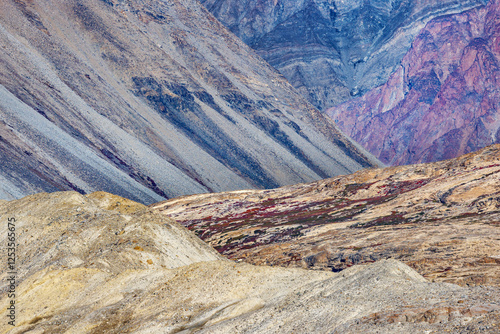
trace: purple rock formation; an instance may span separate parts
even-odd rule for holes
[[[455,157],[500,141],[500,1],[493,0],[486,7],[436,19],[428,23],[418,36],[400,65],[385,84],[374,89],[363,96],[327,111],[344,132],[356,140],[385,163],[395,165],[436,161]]]
[[[311,0],[200,0],[216,17],[274,67],[317,108],[324,110],[363,94],[373,88],[385,83],[409,49],[414,38],[431,18],[453,13],[457,13],[486,4],[484,0]]]

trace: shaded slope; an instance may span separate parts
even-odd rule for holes
[[[438,332],[466,330],[470,333],[498,331],[499,308],[498,288],[463,288],[456,285],[429,283],[409,267],[395,260],[382,261],[368,266],[357,266],[338,274],[297,269],[262,267],[222,260],[218,254],[191,233],[166,217],[132,201],[105,193],[95,193],[85,197],[72,191],[50,194],[38,194],[14,201],[0,203],[0,217],[16,217],[18,249],[16,300],[17,312],[16,327],[0,322],[0,333],[48,332],[53,333],[243,333],[290,333],[294,331],[316,333],[372,333],[379,332],[390,333],[434,331]],[[5,272],[1,272],[0,305],[7,305]],[[6,244],[6,223],[0,226],[0,243]]]
[[[388,82],[357,99],[327,111],[342,129],[385,163],[393,165],[435,161],[452,158],[474,151],[500,141],[500,51],[498,43],[500,36],[500,1],[492,0],[485,8],[432,20],[414,40],[412,47]]]
[[[359,263],[367,263],[388,258],[396,258],[410,265],[426,278],[465,285],[489,284],[500,286],[500,145],[495,145],[473,154],[438,163],[365,170],[346,176],[271,190],[231,192],[207,195],[188,196],[152,205],[157,209],[188,227],[223,254],[233,259],[240,259],[255,264],[266,264],[338,271]]]
[[[196,1],[178,0],[170,3],[137,1],[91,1],[87,2],[48,0],[34,2],[20,1],[2,1],[0,9],[0,155],[5,162],[0,170],[2,198],[12,198],[35,192],[73,189],[82,192],[105,190],[147,203],[184,194],[250,188],[266,188],[347,173],[377,163],[338,131],[335,126],[295,93],[293,89],[263,61],[213,19]]]

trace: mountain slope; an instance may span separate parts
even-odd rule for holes
[[[490,284],[500,286],[500,145],[494,145],[478,152],[438,163],[365,170],[346,176],[271,190],[230,192],[218,194],[187,196],[152,205],[158,210],[193,230],[202,238],[224,255],[256,264],[266,264],[338,271],[359,263],[369,263],[381,259],[394,258],[404,262],[429,279],[466,285]]]
[[[155,1],[73,1],[49,0],[35,1],[11,0],[0,2],[0,116],[1,198],[16,198],[39,191],[74,190],[85,192],[104,190],[146,203],[184,194],[252,188],[266,188],[343,174],[379,163],[338,131],[336,127],[303,99],[267,64],[234,36],[228,32],[195,0]]]
[[[258,0],[202,0],[201,2],[224,24],[278,70],[312,103],[320,109],[325,110],[384,83],[397,67],[417,34],[429,20],[435,17],[452,13],[459,13],[468,9],[484,5],[488,1],[478,0],[455,1],[451,0],[394,0],[388,1],[372,0],[368,1],[352,0]]]
[[[500,46],[500,1],[493,0],[484,8],[437,19],[430,22],[417,37],[401,64],[386,84],[372,90],[362,97],[326,111],[342,129],[385,163],[393,165],[435,161],[452,158],[471,152],[500,141]]]
[[[15,218],[17,249],[15,298],[16,316],[14,328],[4,320],[0,324],[0,333],[136,333],[289,333],[296,332],[319,333],[395,333],[444,332],[493,333],[498,332],[500,322],[499,289],[494,287],[465,288],[450,284],[429,283],[409,267],[395,260],[386,260],[365,266],[360,265],[338,273],[311,271],[301,269],[263,267],[223,260],[215,251],[178,224],[140,204],[107,193],[95,193],[83,196],[75,192],[60,192],[51,194],[37,194],[18,200],[0,202],[0,218]],[[0,271],[0,305],[6,308],[12,299],[5,292],[8,288],[7,271]],[[0,224],[0,243],[7,244],[7,224]]]

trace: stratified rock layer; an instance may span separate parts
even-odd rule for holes
[[[180,225],[140,204],[107,193],[99,193],[83,196],[73,191],[50,194],[38,194],[15,201],[0,203],[0,219],[16,218],[17,256],[16,315],[15,328],[4,320],[0,324],[0,333],[18,334],[23,333],[198,333],[232,334],[237,333],[398,333],[441,332],[494,333],[500,329],[500,289],[489,287],[464,288],[454,285],[428,282],[411,268],[395,260],[385,260],[366,266],[356,266],[339,273],[311,271],[301,269],[261,267],[224,260],[213,250]],[[11,300],[5,292],[7,288],[6,272],[0,274],[0,305],[4,310]],[[7,243],[7,224],[0,224],[0,243]]]
[[[250,263],[301,267],[334,271],[341,271],[353,265],[391,258],[401,260],[429,279],[466,285],[486,284],[500,286],[500,145],[495,145],[473,154],[438,163],[365,170],[347,176],[272,190],[231,192],[208,195],[188,196],[157,204],[152,206],[187,226],[223,254],[233,259],[241,259]]]
[[[389,1],[371,0],[258,0],[202,0],[201,2],[224,24],[287,78],[290,83],[318,108],[325,110],[384,83],[396,68],[408,50],[414,38],[427,22],[434,17],[459,12],[485,4],[483,0],[393,0]]]
[[[364,96],[327,111],[342,129],[385,163],[393,165],[436,161],[456,157],[462,154],[472,152],[491,144],[500,142],[500,1],[493,0],[484,8],[432,20],[416,38],[411,49],[387,83],[369,92]]]
[[[0,198],[17,198],[40,191],[75,190],[83,193],[104,190],[146,203],[186,194],[247,188],[265,188],[313,180],[357,170],[377,163],[337,130],[332,121],[328,120],[296,93],[280,75],[211,16],[198,2],[193,0],[155,1],[76,1],[48,0],[36,1],[8,0],[0,3],[0,189]]]

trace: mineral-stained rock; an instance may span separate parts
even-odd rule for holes
[[[476,0],[394,0],[388,1],[368,0],[200,0],[208,9],[233,32],[254,49],[266,60],[277,69],[312,103],[319,108],[325,110],[384,83],[398,65],[410,46],[414,38],[427,21],[437,16],[460,12],[485,4],[488,1]]]
[[[368,265],[355,266],[340,273],[325,272],[299,269],[258,266],[224,260],[212,249],[180,225],[142,205],[110,194],[100,193],[83,196],[75,192],[30,195],[20,200],[0,203],[0,219],[15,218],[17,245],[15,300],[16,310],[15,327],[8,324],[4,317],[0,325],[0,333],[18,334],[23,333],[215,333],[219,334],[250,333],[409,333],[459,331],[495,333],[499,331],[500,289],[492,287],[465,288],[450,284],[430,283],[412,269],[397,260],[384,260]],[[6,278],[6,271],[2,270],[0,277],[0,306],[5,309],[12,299],[5,293],[9,288]],[[7,243],[7,223],[0,224],[0,243]]]
[[[101,1],[50,0],[32,1],[8,0],[0,2],[0,191],[0,198],[8,199],[42,191],[73,190],[83,193],[104,190],[149,204],[166,198],[187,194],[248,188],[264,188],[313,180],[357,170],[377,163],[337,130],[334,124],[310,105],[273,69],[211,16],[196,0],[156,1],[131,0]]]
[[[369,92],[364,96],[327,111],[342,129],[385,163],[393,165],[436,161],[456,157],[462,154],[472,152],[491,144],[500,142],[500,47],[500,1],[491,0],[487,7],[432,20],[419,34],[399,67],[385,84]]]
[[[252,263],[320,269],[338,272],[356,264],[373,262],[381,259],[396,258],[411,266],[428,279],[467,285],[487,284],[500,286],[500,145],[494,145],[473,154],[438,163],[365,170],[346,176],[271,190],[231,192],[208,195],[186,196],[152,206],[188,227],[223,254],[232,259],[239,259]]]

